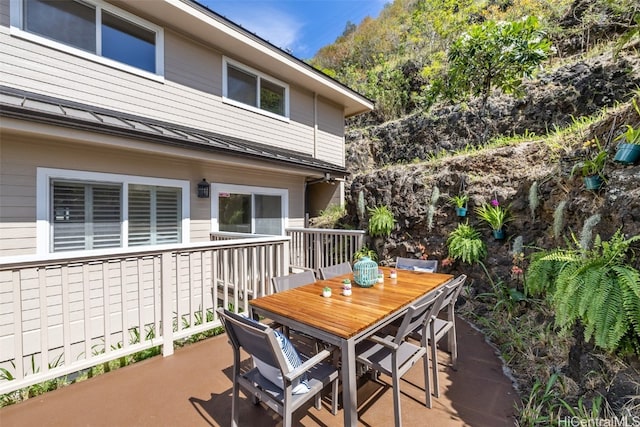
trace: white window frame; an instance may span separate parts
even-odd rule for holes
[[[290,90],[288,84],[232,59],[223,55],[223,67],[222,71],[223,81],[223,102],[231,105],[286,122],[289,122],[290,114]],[[260,108],[258,106],[254,106],[234,100],[228,97],[228,66],[230,65],[249,74],[255,75],[258,79],[258,83],[256,88],[257,94],[256,93],[257,104],[260,105],[260,81],[263,79],[280,86],[284,88],[284,115],[280,115]]]
[[[153,80],[164,82],[164,33],[163,28],[147,21],[101,0],[84,0],[80,2],[96,8],[96,42],[97,53],[93,53],[59,42],[52,40],[40,35],[29,32],[23,29],[24,7],[24,0],[10,0],[10,34],[17,37],[36,43],[79,57]],[[103,10],[152,32],[156,34],[155,54],[156,60],[156,72],[152,73],[112,59],[101,56],[99,50],[101,46],[101,14]]]
[[[181,210],[182,217],[181,222],[181,236],[182,244],[190,243],[190,182],[186,180],[169,179],[117,174],[60,169],[37,167],[36,186],[37,195],[36,208],[37,254],[44,256],[59,256],[61,252],[51,252],[51,235],[50,231],[51,223],[51,188],[50,184],[52,180],[68,180],[72,181],[117,184],[122,185],[122,247],[104,249],[73,251],[64,251],[65,255],[81,254],[85,255],[109,253],[116,253],[129,247],[128,242],[128,186],[132,184],[181,188],[182,193]],[[147,246],[131,246],[136,250],[142,250],[162,245],[149,245]]]
[[[242,185],[219,183],[211,183],[211,228],[212,232],[220,232],[218,214],[219,216],[219,193],[227,193],[248,195],[252,195],[251,230],[252,235],[255,229],[255,203],[253,203],[253,195],[263,195],[280,196],[282,213],[281,223],[282,235],[286,235],[285,229],[288,223],[288,212],[289,206],[287,189],[264,187]]]

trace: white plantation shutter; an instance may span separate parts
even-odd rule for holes
[[[93,218],[92,225],[93,242],[92,249],[115,247],[122,246],[121,187],[118,185],[114,186],[100,185],[92,185],[92,214]]]
[[[172,243],[181,243],[181,192],[179,188],[138,185],[129,185],[129,227],[128,246],[135,246]]]
[[[128,219],[129,223],[128,228],[128,242],[129,246],[138,246],[151,244],[151,237],[152,233],[151,226],[152,200],[151,187],[139,185],[129,185],[129,206]]]
[[[162,187],[156,187],[156,239],[155,243],[159,244],[172,243],[180,243],[182,234],[181,225],[181,190],[176,188]]]
[[[52,181],[52,188],[52,248],[52,252],[106,248],[121,246],[121,186],[116,184],[99,184],[57,181]]]

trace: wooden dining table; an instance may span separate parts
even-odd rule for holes
[[[336,346],[341,350],[341,364],[343,389],[344,426],[353,426],[357,425],[357,387],[355,346],[381,328],[403,315],[407,308],[427,294],[448,282],[453,276],[449,274],[419,272],[407,270],[397,270],[397,278],[390,279],[390,268],[381,268],[384,276],[384,283],[377,283],[370,287],[361,287],[355,283],[352,273],[335,277],[327,280],[319,280],[314,283],[251,300],[250,305],[252,311],[290,328]],[[342,295],[342,281],[347,278],[351,280],[352,292],[350,296]],[[331,297],[322,297],[323,289],[328,286],[332,289]]]

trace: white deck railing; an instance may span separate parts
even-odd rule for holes
[[[224,240],[146,251],[129,251],[115,255],[55,258],[5,261],[0,259],[0,369],[0,376],[11,376],[12,380],[0,380],[0,395],[91,367],[156,346],[162,346],[164,356],[173,354],[174,341],[221,325],[214,309],[221,306],[247,312],[249,298],[271,293],[270,278],[289,271],[289,237],[252,238]]]
[[[364,232],[357,230],[340,230],[288,228],[286,237],[270,237],[231,233],[212,233],[212,241],[199,244],[168,246],[155,250],[139,251],[129,250],[116,254],[75,257],[62,255],[54,258],[23,257],[0,259],[0,378],[9,377],[13,379],[0,379],[0,395],[101,364],[160,345],[165,356],[173,353],[174,341],[221,326],[214,308],[226,307],[238,312],[248,312],[248,299],[271,293],[270,277],[287,274],[291,267],[316,270],[321,267],[351,260],[355,252],[362,247]]]
[[[346,230],[303,228],[287,228],[286,231],[287,236],[291,237],[290,258],[290,264],[291,268],[297,268],[310,269],[316,271],[320,268],[344,262],[348,262],[352,261],[354,253],[358,251],[362,246],[364,240],[365,232],[361,230]]]

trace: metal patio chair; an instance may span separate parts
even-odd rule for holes
[[[319,269],[319,273],[320,279],[325,280],[338,276],[350,273],[353,271],[352,268],[351,263],[347,262],[336,264],[331,266],[321,267]]]
[[[286,290],[291,289],[308,284],[314,283],[316,280],[314,273],[310,270],[305,270],[305,271],[298,273],[291,274],[282,276],[272,277],[271,281],[274,288],[276,292],[280,292]]]
[[[429,272],[433,273],[437,272],[438,262],[437,260],[426,260],[397,257],[396,260],[396,268],[403,270],[411,270],[416,271]]]
[[[317,280],[312,270],[306,270],[302,272],[282,276],[272,277],[271,280],[273,287],[276,293],[313,283]],[[325,345],[322,342],[305,334],[294,331],[295,334],[308,344],[314,346],[315,350],[317,351]],[[292,336],[289,328],[273,322],[270,326],[275,329],[282,329],[283,333],[288,337]]]
[[[309,358],[298,354],[296,350],[286,338],[267,326],[229,311],[221,307],[217,310],[234,352],[232,408],[232,426],[237,427],[239,422],[239,389],[243,389],[247,396],[262,402],[283,417],[283,425],[287,427],[292,426],[292,414],[313,397],[317,409],[321,409],[321,392],[327,385],[332,384],[332,394],[331,411],[334,416],[337,412],[338,386],[338,370],[330,364],[323,361],[333,354],[328,348]],[[252,356],[254,367],[247,372],[241,370],[241,349]]]
[[[424,365],[426,407],[431,408],[432,403],[430,373],[428,365],[427,348],[422,343],[416,344],[406,340],[407,334],[418,328],[422,329],[431,328],[433,318],[441,306],[444,295],[443,291],[432,294],[417,304],[409,307],[395,336],[388,335],[384,337],[373,335],[356,346],[357,362],[363,364],[374,371],[374,379],[378,372],[384,373],[392,378],[392,387],[394,394],[394,413],[396,426],[401,426],[400,387],[400,378],[418,361],[422,358]]]
[[[443,297],[440,308],[437,311],[441,314],[433,319],[433,327],[428,331],[429,335],[425,335],[425,329],[419,328],[414,329],[408,336],[421,342],[423,346],[430,345],[431,351],[432,366],[434,381],[434,395],[439,398],[438,360],[437,353],[437,344],[446,336],[448,340],[447,343],[447,349],[451,354],[452,368],[457,370],[457,344],[455,318],[455,304],[458,297],[466,280],[467,276],[463,274],[453,279],[442,288]]]

